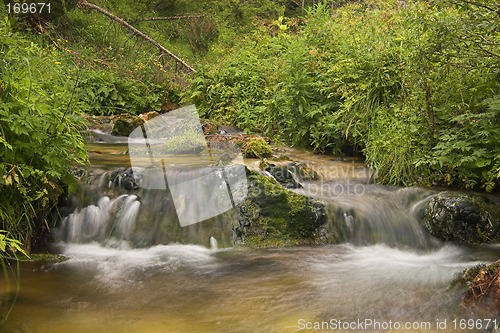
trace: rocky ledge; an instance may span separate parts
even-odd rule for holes
[[[243,244],[253,247],[266,247],[289,246],[303,244],[320,244],[336,242],[331,236],[327,237],[324,228],[326,222],[325,207],[319,202],[309,197],[295,193],[287,189],[276,180],[263,172],[253,171],[246,168],[248,194],[244,201],[239,204],[233,209],[211,220],[223,220],[227,227],[226,232],[231,233],[232,243],[238,245]],[[141,170],[132,170],[132,168],[119,168],[109,173],[109,183],[112,188],[120,193],[136,194],[140,197],[146,195],[140,191]],[[231,221],[228,226],[227,221]]]

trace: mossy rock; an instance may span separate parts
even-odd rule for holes
[[[136,128],[140,126],[144,123],[144,120],[140,118],[135,116],[125,115],[120,115],[113,121],[113,125],[111,134],[117,136],[129,136],[132,131]]]
[[[271,157],[272,153],[272,151],[271,147],[268,142],[267,142],[262,138],[252,138],[246,145],[244,149],[244,156],[248,158],[260,158]]]
[[[493,243],[500,242],[500,206],[490,202],[487,198],[477,195],[446,192],[441,192],[430,199],[427,204],[423,216],[425,226],[432,235],[442,240],[465,244]]]
[[[164,153],[169,154],[199,154],[207,151],[206,142],[204,137],[199,135],[199,133],[193,130],[194,131],[187,131],[181,135],[175,136],[170,139],[163,145],[161,149]]]
[[[318,236],[322,227],[326,222],[326,216],[322,204],[308,197],[290,191],[286,189],[273,179],[264,176],[254,171],[248,171],[248,196],[239,206],[239,226],[233,227],[233,237],[237,243],[241,242],[253,247],[265,247],[288,246],[302,244],[319,244]]]

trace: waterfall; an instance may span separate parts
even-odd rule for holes
[[[56,234],[59,240],[70,243],[85,243],[98,242],[102,244],[114,244],[114,241],[127,241],[131,247],[148,247],[153,245],[174,243],[191,244],[198,244],[215,249],[219,246],[225,247],[232,246],[231,229],[230,221],[234,219],[230,212],[210,218],[203,222],[187,226],[180,223],[178,216],[179,212],[193,206],[194,200],[193,196],[185,196],[182,202],[173,200],[170,191],[165,189],[139,188],[136,183],[143,181],[154,182],[160,170],[151,170],[150,175],[145,175],[143,170],[134,170],[122,168],[112,171],[108,171],[90,176],[80,183],[79,190],[73,195],[72,206],[62,209],[69,212],[60,222]],[[203,175],[203,170],[185,168],[178,171],[176,180],[181,183]],[[206,209],[216,210],[215,201],[204,205]],[[230,167],[227,171],[227,178],[232,176]],[[187,208],[182,207],[183,203]]]
[[[350,243],[360,246],[376,244],[385,244],[392,247],[419,249],[426,250],[441,246],[440,242],[432,237],[428,232],[419,222],[425,200],[431,195],[431,191],[415,188],[400,188],[377,185],[355,184],[350,185],[333,182],[314,183],[310,182],[301,189],[295,191],[303,194],[313,196],[325,202],[328,218],[326,229],[337,241]]]
[[[216,239],[212,236],[211,238],[210,236],[210,249],[216,251],[214,250],[218,250],[218,243]]]
[[[124,200],[123,207],[118,214],[116,226],[117,226],[117,234],[119,238],[125,240],[129,240],[132,232],[134,231],[135,224],[141,203],[137,200],[137,196],[131,195]]]
[[[90,205],[81,209],[75,209],[75,211],[63,219],[60,234],[61,238],[66,241],[74,243],[82,243],[94,241],[103,241],[108,238],[113,237],[119,240],[128,240],[133,229],[134,229],[137,216],[141,205],[136,196],[132,195],[123,194],[111,200],[107,195],[99,198],[97,205]]]

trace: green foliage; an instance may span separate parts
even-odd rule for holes
[[[393,184],[442,184],[491,190],[498,186],[500,180],[498,113],[500,90],[500,38],[496,5],[484,6],[458,2],[436,1],[432,3],[410,2],[400,8],[396,2],[384,3],[374,1],[370,5],[351,3],[332,10],[326,2],[310,8],[296,29],[289,29],[293,20],[285,17],[275,21],[276,29],[261,30],[242,41],[240,49],[213,68],[202,68],[191,80],[190,97],[204,116],[234,124],[248,131],[263,133],[273,139],[313,148],[318,151],[332,151],[337,154],[346,149],[362,152],[371,166],[378,167],[381,181]]]
[[[244,149],[244,156],[250,158],[261,158],[270,157],[272,153],[272,150],[270,145],[262,138],[255,138],[250,141],[246,145]]]
[[[489,192],[495,187],[495,182],[499,179],[500,161],[500,148],[499,144],[500,130],[498,125],[500,118],[500,98],[485,100],[482,111],[475,113],[465,113],[449,118],[450,128],[442,129],[430,155],[421,160],[421,163],[434,170],[444,173],[444,179],[448,185],[464,184],[468,188],[473,188],[480,184]]]
[[[91,115],[107,115],[125,113],[137,114],[154,110],[159,110],[163,99],[163,94],[161,86],[151,83],[149,84],[132,78],[119,76],[117,72],[98,70],[88,70],[83,73],[78,86],[78,100],[84,112]]]
[[[9,19],[5,18],[0,21],[0,105],[0,191],[3,195],[0,199],[0,230],[4,230],[7,238],[21,241],[28,252],[32,237],[48,227],[48,215],[63,190],[63,186],[74,187],[75,181],[71,174],[72,164],[84,164],[87,160],[81,132],[85,125],[84,121],[73,108],[74,83],[78,75],[76,67],[62,67],[60,55],[51,48],[43,49],[33,42],[29,42],[17,33],[12,32]]]
[[[5,236],[5,231],[0,230],[0,261],[6,255],[11,253],[15,253],[14,254],[18,252],[25,256],[28,256],[24,250],[22,248],[23,244],[19,241],[15,239],[9,238]],[[3,261],[2,264],[4,264]]]

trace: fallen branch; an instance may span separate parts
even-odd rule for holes
[[[130,30],[136,35],[144,39],[158,48],[162,52],[168,55],[182,65],[187,69],[192,72],[196,72],[196,70],[170,51],[153,39],[144,33],[137,29],[127,22],[102,8],[96,5],[85,0],[82,0],[81,3],[84,7],[88,7],[89,8],[94,9],[109,17],[113,20],[119,23],[123,26]]]
[[[134,21],[134,22],[153,21],[161,21],[176,20],[191,19],[202,18],[206,16],[204,15],[179,15],[179,16],[159,17],[145,18],[141,18]]]

